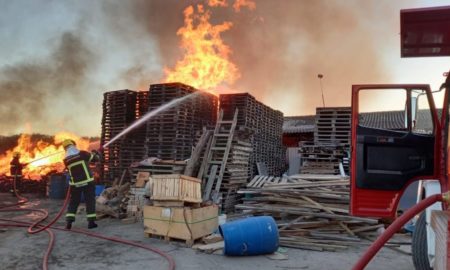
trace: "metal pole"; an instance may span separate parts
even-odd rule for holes
[[[325,107],[324,92],[323,94],[322,80],[323,76],[322,74],[318,74],[318,76],[320,84],[321,91],[322,97],[323,107]]]

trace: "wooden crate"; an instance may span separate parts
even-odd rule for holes
[[[444,270],[448,269],[450,252],[449,254],[450,241],[448,232],[449,228],[450,218],[450,211],[435,211],[437,210],[431,212],[431,226],[434,232],[435,236],[435,247],[431,247],[435,249],[434,269],[439,270]]]
[[[192,245],[195,240],[212,233],[218,228],[218,208],[216,205],[213,205],[195,209],[185,207],[183,208],[169,208],[153,206],[144,206],[144,231],[148,236],[155,235],[164,237],[169,239],[171,238],[185,240],[188,245]]]
[[[183,201],[187,202],[198,203],[202,202],[201,185],[201,180],[196,178],[178,174],[171,174],[169,175],[152,175],[153,182],[152,199],[162,201],[162,200],[179,201]]]

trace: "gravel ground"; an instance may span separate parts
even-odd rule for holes
[[[98,220],[99,228],[92,230],[97,233],[124,238],[157,248],[174,258],[176,265],[176,269],[209,269],[213,270],[238,269],[276,269],[341,270],[350,269],[367,248],[369,243],[340,252],[322,252],[285,248],[280,251],[288,256],[288,260],[272,260],[265,256],[237,257],[229,257],[218,254],[205,254],[186,247],[181,243],[167,243],[161,240],[144,237],[143,225],[139,223],[129,224],[122,224],[119,220],[111,219]],[[54,230],[56,237],[55,247],[49,260],[49,269],[84,269],[168,269],[168,262],[160,255],[145,250],[82,235]],[[0,256],[1,260],[0,269],[42,269],[42,258],[48,242],[48,236],[45,232],[33,235],[27,234],[25,228],[0,228]],[[410,255],[387,248],[383,248],[365,269],[378,269],[407,270],[414,268]],[[55,215],[62,205],[62,201],[38,198],[34,198],[25,207],[45,208],[49,210],[51,218]],[[0,213],[0,218],[12,218],[24,220],[32,220],[36,218],[36,214],[27,214],[21,213]],[[13,198],[8,194],[0,193],[0,204],[15,202]],[[79,217],[73,226],[84,229],[87,225],[83,217]],[[64,226],[63,218],[56,223],[60,226]]]

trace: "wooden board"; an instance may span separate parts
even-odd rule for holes
[[[182,201],[188,202],[199,203],[202,201],[201,186],[201,180],[196,178],[182,175],[178,174],[173,174],[169,175],[152,175],[153,182],[152,197],[153,200],[157,200]]]
[[[169,208],[153,206],[144,206],[144,223],[145,233],[167,237],[186,240],[194,240],[213,233],[218,227],[218,207],[214,205],[209,206],[196,209],[186,208]]]
[[[140,188],[144,187],[146,182],[149,180],[150,174],[149,172],[143,172],[139,171],[136,177],[136,182],[135,187]]]
[[[432,269],[439,270],[447,270],[448,262],[449,258],[448,257],[448,243],[449,245],[448,236],[448,232],[450,212],[448,211],[432,211],[431,218],[431,226],[436,236],[435,239],[435,255],[434,268]]]

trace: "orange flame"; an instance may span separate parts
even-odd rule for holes
[[[252,0],[236,0],[233,5],[234,10],[237,12],[239,12],[241,7],[246,7],[250,10],[254,10],[256,7],[256,3]]]
[[[71,139],[75,141],[77,146],[80,150],[87,150],[90,143],[88,139],[79,138],[78,136],[67,132],[60,132],[53,137],[53,144],[48,143],[41,140],[36,143],[31,142],[31,136],[27,134],[21,134],[15,147],[7,151],[5,155],[0,155],[0,175],[10,175],[10,163],[13,157],[13,152],[17,152],[21,153],[20,160],[21,163],[31,163],[24,167],[23,172],[24,177],[31,179],[38,180],[42,178],[42,176],[47,174],[53,171],[58,172],[62,172],[64,169],[63,158],[64,160],[64,150],[62,146],[62,141],[65,139]],[[35,162],[31,161],[38,160]]]
[[[224,82],[230,84],[234,83],[236,79],[240,77],[239,71],[236,65],[230,60],[231,50],[222,40],[220,34],[232,28],[232,22],[224,22],[218,25],[213,25],[209,22],[210,16],[210,11],[204,9],[203,5],[197,5],[195,9],[193,5],[188,7],[184,10],[184,26],[178,30],[177,35],[181,36],[181,48],[185,50],[184,58],[177,62],[174,69],[165,68],[164,70],[166,77],[164,82],[182,82],[203,90],[212,91],[220,84]],[[219,5],[224,1],[213,1]]]

